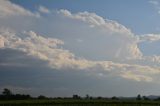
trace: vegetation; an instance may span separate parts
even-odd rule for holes
[[[152,99],[152,100],[145,96],[141,96],[140,94],[136,95],[138,96],[134,98],[121,98],[115,97],[115,96],[110,98],[98,97],[92,97],[87,94],[85,97],[80,97],[79,95],[75,94],[71,97],[69,98],[49,98],[42,95],[39,96],[35,98],[34,96],[34,98],[29,95],[19,94],[13,94],[9,89],[5,88],[0,96],[0,106],[160,106],[160,98],[154,99]]]
[[[31,96],[27,94],[28,95],[22,94],[13,94],[9,89],[5,88],[0,96],[0,100],[18,100],[31,99],[32,97]]]

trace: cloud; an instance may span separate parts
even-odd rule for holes
[[[1,0],[0,3],[1,4],[0,7],[0,11],[1,15],[0,13],[0,18],[4,17],[13,16],[21,16],[19,15],[24,16],[32,16],[39,17],[39,15],[31,12],[18,5],[14,4],[7,0]]]
[[[39,6],[39,9],[38,9],[40,12],[49,14],[50,12],[50,10],[43,6]]]
[[[155,0],[151,0],[148,2],[154,6],[154,7],[158,12],[159,15],[160,13],[160,8],[159,1]]]
[[[85,12],[81,12],[74,14],[73,15],[70,11],[62,9],[58,11],[58,13],[70,18],[75,19],[86,22],[92,27],[98,26],[104,28],[104,29],[114,31],[112,32],[122,33],[126,34],[126,33],[130,35],[128,36],[133,36],[131,31],[124,26],[115,21],[114,21],[107,19],[102,18],[104,17],[98,16],[98,15],[94,13],[90,13],[86,11]]]
[[[124,78],[131,79],[138,81],[145,81],[149,82],[153,80],[151,75],[159,74],[159,68],[154,68],[147,66],[123,64],[121,63],[115,63],[111,61],[93,61],[78,57],[69,51],[64,49],[59,46],[64,44],[64,42],[58,39],[52,38],[46,38],[39,35],[32,31],[28,32],[23,32],[23,34],[27,37],[20,38],[22,37],[18,37],[14,32],[1,31],[0,36],[2,42],[3,40],[3,47],[1,48],[9,48],[21,51],[26,53],[30,56],[32,56],[47,62],[50,67],[54,69],[66,69],[83,70],[87,70],[92,73],[98,74],[100,73],[95,70],[102,70],[102,74],[104,74],[104,76],[110,75],[117,76]],[[1,63],[4,67],[4,62],[3,64]]]
[[[158,55],[159,56],[155,55],[151,55],[153,56],[145,56],[142,60],[149,63],[147,64],[149,65],[159,67],[160,61],[160,56]]]
[[[2,37],[0,39],[0,48],[4,47],[4,41]]]
[[[160,39],[160,34],[147,34],[139,36],[140,42],[146,41],[149,42],[159,41]]]
[[[135,74],[130,71],[126,72],[120,76],[124,77],[123,78],[134,80],[138,81],[142,81],[151,82],[152,80],[152,78],[144,75],[139,75]]]
[[[103,18],[95,13],[84,12],[72,13],[66,9],[59,10],[55,13],[52,13],[46,8],[40,5],[39,12],[48,13],[48,17],[39,18],[35,17],[34,13],[8,1],[2,1],[2,4],[6,4],[5,9],[0,7],[0,11],[4,14],[3,17],[11,17],[7,19],[4,18],[6,22],[2,24],[3,28],[1,26],[0,35],[0,49],[8,48],[23,52],[32,57],[45,61],[49,68],[60,70],[67,69],[86,71],[95,75],[106,76],[110,76],[117,77],[139,81],[143,81],[150,82],[155,80],[154,76],[159,73],[160,68],[147,64],[156,62],[157,63],[159,59],[157,56],[153,58],[145,57],[141,51],[138,46],[139,39],[147,39],[143,37],[140,38],[133,33],[128,28],[121,24],[115,21]],[[80,56],[74,53],[70,48],[78,49],[81,53],[88,52],[90,56],[95,53],[94,57],[99,56],[104,53],[105,60],[97,59],[88,59],[87,56]],[[15,27],[14,23],[6,23],[10,21],[17,23],[17,20],[10,18],[13,16],[19,18],[23,17],[20,21],[21,24]],[[1,66],[11,65],[10,66],[18,65],[17,66],[22,64],[4,63],[2,61]],[[72,42],[77,39],[83,39],[83,43]],[[150,62],[143,64],[139,63],[146,60]],[[11,30],[13,27],[13,31],[7,30],[8,26]],[[27,23],[23,22],[21,23],[22,20],[27,20]],[[23,16],[28,16],[27,19]],[[76,45],[81,45],[77,48]],[[28,18],[28,17],[32,17],[32,19]],[[29,21],[33,19],[35,21]],[[67,48],[68,44],[70,47]],[[45,30],[47,32],[44,34]],[[25,25],[25,27],[21,26]],[[153,41],[153,37],[151,40]],[[81,42],[80,40],[77,41]]]
[[[151,0],[148,2],[154,5],[159,5],[159,2],[154,0]]]
[[[81,39],[76,39],[77,42],[82,43],[84,41]]]
[[[75,33],[78,35],[75,35],[79,37],[73,38],[74,40],[78,38],[79,39],[86,39],[86,35],[87,33],[88,39],[85,41],[89,40],[92,42],[92,45],[90,44],[92,46],[97,46],[100,48],[99,53],[105,53],[106,58],[113,58],[121,60],[126,59],[134,59],[141,58],[142,54],[137,45],[137,39],[131,31],[124,26],[115,21],[109,20],[99,16],[94,13],[85,12],[81,12],[74,14],[73,14],[67,10],[58,10],[60,11],[56,11],[62,16],[56,16],[58,15],[54,13],[50,13],[50,17],[54,17],[55,20],[60,20],[58,25],[57,25],[55,21],[52,24],[52,21],[47,21],[52,19],[42,18],[37,19],[35,18],[25,17],[21,17],[19,16],[16,18],[5,19],[0,22],[2,26],[9,28],[11,27],[15,30],[17,31],[28,30],[34,30],[35,32],[50,33],[59,32],[57,33],[62,32],[63,35],[59,34],[54,36],[59,36],[57,35],[63,36],[67,36],[63,34],[66,33]],[[67,22],[67,17],[72,19],[70,23],[74,22],[75,19],[78,23],[78,21],[82,21],[88,25],[92,27],[89,31],[82,31],[78,29],[78,26],[74,27],[73,30],[71,25],[66,24],[67,28],[63,28],[66,30],[60,31],[56,31],[61,29],[55,26],[65,27],[65,25],[60,26],[61,17],[65,16],[64,17],[64,19],[62,19],[62,22]],[[98,43],[98,45],[97,44],[97,39],[106,39],[106,41],[101,43]],[[12,2],[7,1],[10,5],[10,8],[11,6],[16,4],[10,3]],[[79,30],[80,32],[81,33],[77,34],[79,32],[73,31],[74,29],[75,28],[75,30]],[[109,45],[113,45],[114,42],[114,45],[111,50]],[[24,21],[22,20],[26,20],[22,25],[20,21]],[[45,8],[46,7],[40,6],[41,10]],[[93,52],[99,52],[95,49],[93,49]],[[33,14],[33,13],[27,10],[26,11]],[[51,27],[54,27],[53,31],[52,31]],[[93,37],[92,38],[92,33],[94,34],[93,36],[97,37]],[[72,42],[72,41],[67,41],[67,43]],[[79,26],[84,26],[81,24],[79,24]],[[9,24],[11,20],[12,24]],[[71,28],[68,28],[68,26],[71,26]],[[87,47],[89,48],[93,48],[94,47]],[[91,51],[89,50],[84,50],[87,51]],[[86,44],[86,45],[90,46],[88,44]],[[105,46],[105,48],[101,47]],[[102,51],[107,50],[104,52]],[[18,13],[20,14],[21,13],[17,12]],[[43,30],[46,29],[46,31]],[[89,38],[94,39],[90,40],[91,39]],[[72,47],[71,47],[69,48],[74,48]],[[95,30],[95,35],[94,32]],[[71,39],[72,40],[72,36]]]
[[[101,32],[104,32],[104,35],[102,36],[106,36],[106,43],[108,38],[109,39],[111,40],[107,42],[109,42],[112,41],[112,43],[116,42],[115,44],[119,49],[115,51],[116,53],[115,57],[120,57],[128,59],[132,59],[141,58],[142,56],[142,54],[137,45],[138,38],[135,36],[134,35],[129,29],[115,21],[110,20],[108,19],[104,19],[103,17],[96,15],[98,14],[86,12],[81,12],[73,14],[70,11],[66,10],[62,10],[64,9],[60,10],[59,9],[58,13],[64,15],[66,17],[77,20],[82,21],[88,24],[92,27],[90,28],[97,27],[93,30],[97,30],[96,28],[100,29]],[[99,36],[100,38],[100,35],[97,35],[97,37]],[[98,29],[97,33],[99,31]],[[125,44],[122,43],[125,42]],[[113,51],[112,54],[114,54]],[[113,37],[113,41],[112,40]],[[105,44],[104,46],[106,46]]]

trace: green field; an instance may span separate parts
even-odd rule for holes
[[[0,106],[160,106],[160,102],[158,101],[137,101],[131,100],[133,101],[126,100],[122,101],[124,100],[106,100],[90,99],[86,100],[88,99],[49,99],[47,100],[20,100],[4,101],[0,101]]]

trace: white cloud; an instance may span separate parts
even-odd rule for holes
[[[122,78],[125,78],[138,81],[142,81],[151,82],[153,79],[150,77],[142,75],[138,75],[133,73],[130,71],[126,72],[120,76],[124,77]]]
[[[159,2],[155,0],[151,0],[148,2],[154,5],[159,5]]]
[[[149,64],[147,65],[151,65],[154,66],[159,67],[160,61],[160,56],[158,55],[159,56],[155,55],[151,55],[153,56],[146,56],[141,60],[148,62]]]
[[[151,42],[158,41],[160,40],[160,34],[147,34],[139,36],[140,42],[147,41]]]
[[[4,47],[4,40],[1,36],[0,39],[0,48]]]
[[[94,30],[96,30],[100,29],[102,33],[103,31],[104,33],[104,35],[109,37],[110,41],[112,41],[112,38],[117,43],[114,45],[120,49],[118,51],[117,48],[114,52],[116,52],[115,57],[120,57],[124,59],[134,59],[141,58],[143,54],[141,52],[137,45],[138,38],[135,36],[134,35],[129,29],[115,21],[109,20],[110,19],[105,19],[102,17],[101,17],[94,13],[85,12],[81,12],[73,14],[70,11],[66,10],[62,10],[64,9],[60,10],[59,9],[58,13],[64,15],[66,17],[77,20],[82,21],[88,24],[93,28],[94,27],[98,28]],[[97,35],[97,38],[102,36]],[[111,37],[112,35],[113,37]],[[112,43],[114,43],[113,41]],[[113,54],[115,53],[111,53]],[[106,39],[107,41],[107,38]]]
[[[43,6],[39,6],[39,9],[38,9],[40,12],[49,14],[50,12],[50,10]]]
[[[14,16],[20,16],[18,15],[25,16],[34,16],[39,17],[39,15],[37,14],[35,14],[29,11],[18,5],[14,4],[7,0],[1,0],[0,3],[0,11],[1,15],[0,13],[0,19],[1,17]]]
[[[160,8],[159,1],[157,0],[150,0],[149,3],[152,4],[157,11],[158,14],[160,14]]]
[[[58,13],[70,18],[80,20],[86,22],[90,24],[90,26],[94,27],[97,26],[102,27],[106,29],[110,30],[114,32],[122,33],[126,34],[126,33],[130,35],[128,36],[132,35],[131,31],[124,26],[115,21],[114,21],[107,19],[102,18],[104,17],[98,16],[98,15],[94,13],[90,13],[85,11],[86,12],[81,12],[74,14],[73,15],[70,11],[61,9],[61,10],[58,11]]]

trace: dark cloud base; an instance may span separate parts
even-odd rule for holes
[[[155,86],[155,84],[151,84],[143,83],[143,86],[141,83],[137,82],[129,82],[129,81],[118,78],[98,78],[90,73],[90,71],[73,70],[71,69],[62,70],[52,69],[47,66],[47,62],[27,55],[26,53],[13,49],[0,49],[0,85],[1,89],[4,87],[9,86],[12,90],[12,87],[16,88],[17,86],[18,92],[28,93],[32,95],[36,96],[41,94],[49,96],[72,96],[72,94],[78,94],[82,96],[85,96],[85,94],[89,94],[95,96],[108,96],[117,95],[121,96],[137,94],[131,92],[126,94],[126,90],[128,92],[132,89],[136,90],[138,94],[139,93],[143,93],[147,92],[148,89],[152,89],[153,85]],[[29,88],[27,91],[23,92],[23,89],[18,89],[20,88]],[[142,88],[146,88],[145,90],[141,91]]]

